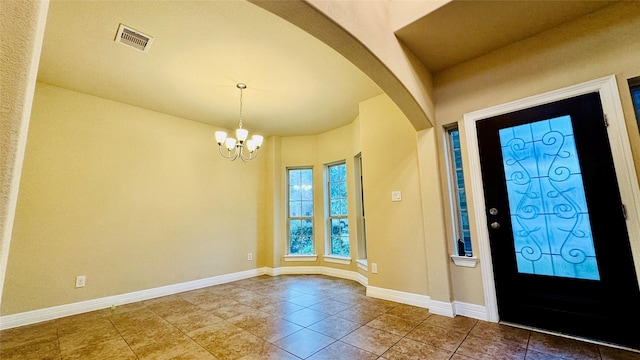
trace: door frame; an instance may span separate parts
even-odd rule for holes
[[[475,235],[478,242],[480,263],[487,321],[498,322],[499,318],[486,213],[476,127],[476,121],[573,97],[593,92],[599,92],[608,126],[607,130],[622,201],[625,206],[627,217],[626,221],[636,272],[640,280],[640,191],[616,80],[615,74],[590,81],[480,110],[464,114],[463,124],[465,142],[461,144],[462,153],[468,156],[470,187],[472,197],[470,213],[475,217]]]

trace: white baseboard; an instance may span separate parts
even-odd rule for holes
[[[351,280],[355,281],[366,287],[368,284],[368,278],[357,272],[322,266],[284,266],[286,267],[270,268],[265,268],[264,273],[273,276],[294,274],[297,275],[311,274],[326,275]]]
[[[206,278],[165,286],[133,292],[62,305],[15,314],[0,317],[0,330],[7,329],[42,322],[64,317],[131,303],[174,294],[253,277],[264,274],[264,268],[260,268]]]
[[[431,313],[453,317],[456,314],[462,315],[481,320],[487,320],[486,308],[482,306],[459,302],[449,303],[430,300],[429,296],[370,286],[366,277],[358,272],[338,269],[321,266],[287,266],[276,268],[259,268],[176,284],[128,293],[57,306],[4,316],[0,316],[0,330],[38,323],[64,317],[155,298],[179,293],[263,275],[276,276],[290,274],[317,274],[331,276],[355,281],[366,287],[366,295],[373,297],[410,305],[428,308]]]
[[[396,302],[411,305],[425,308],[429,308],[430,301],[430,297],[426,295],[422,295],[411,293],[388,289],[371,286],[367,286],[366,295],[372,297]]]
[[[488,316],[486,307],[484,306],[467,303],[457,302],[459,301],[454,301],[453,308],[456,314],[480,320],[489,321],[489,317]]]

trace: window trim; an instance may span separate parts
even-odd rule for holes
[[[634,114],[636,117],[636,121],[639,128],[640,130],[640,101],[636,102],[634,98],[634,92],[640,92],[640,76],[632,78],[631,78],[627,80],[629,88],[632,103],[634,110]]]
[[[364,205],[364,192],[362,168],[362,154],[360,152],[354,156],[354,167],[355,189],[355,200],[356,210],[355,214],[356,220],[356,255],[357,261],[363,261],[366,270],[367,258],[366,229],[366,221]]]
[[[444,133],[444,145],[445,149],[444,154],[447,178],[447,182],[449,205],[451,220],[451,229],[453,236],[453,243],[454,249],[453,253],[450,257],[456,266],[467,267],[475,267],[478,258],[473,256],[473,246],[469,250],[469,255],[462,255],[458,254],[458,239],[463,239],[461,211],[457,183],[457,178],[455,166],[455,156],[451,136],[451,132],[458,131],[459,140],[462,139],[459,128],[457,123],[443,127]]]
[[[351,247],[352,243],[351,238],[352,232],[349,231],[348,235],[349,245],[349,256],[345,257],[346,256],[337,255],[332,253],[331,228],[331,219],[346,219],[348,225],[349,221],[349,212],[348,208],[349,204],[348,195],[348,190],[346,199],[347,203],[347,215],[337,217],[331,216],[330,179],[330,168],[334,166],[345,165],[345,186],[348,186],[348,166],[346,160],[342,159],[334,162],[326,163],[324,166],[325,182],[324,180],[325,198],[325,258],[334,259],[349,259],[350,264],[352,254]],[[329,260],[328,262],[338,262]]]
[[[289,166],[285,168],[285,185],[286,189],[285,194],[286,199],[285,203],[286,239],[286,251],[284,257],[285,261],[317,261],[316,240],[315,217],[315,187],[313,183],[314,174],[313,173],[314,167],[310,165],[308,166]],[[289,178],[290,180],[289,171],[292,170],[312,170],[312,192],[313,212],[313,216],[309,217],[296,217],[292,219],[299,219],[311,220],[313,232],[312,239],[312,245],[313,251],[311,254],[295,253],[291,253],[291,243],[290,222],[291,218],[290,213],[290,187]]]

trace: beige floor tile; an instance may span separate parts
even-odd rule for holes
[[[475,359],[480,360],[525,360],[526,348],[524,347],[514,345],[511,343],[503,343],[480,338],[469,335],[462,343],[455,353]]]
[[[307,308],[288,314],[286,314],[283,318],[296,324],[306,327],[318,322],[330,316],[325,313]]]
[[[206,350],[184,334],[181,333],[171,336],[160,338],[153,342],[141,347],[134,349],[135,354],[139,359],[158,360],[187,359],[192,359],[215,360],[216,358]]]
[[[264,307],[260,308],[261,311],[269,313],[273,315],[282,317],[287,314],[303,309],[305,307],[286,301],[281,301],[283,302],[273,303],[268,305]]]
[[[432,314],[427,309],[364,296],[365,288],[354,281],[314,275],[282,275],[276,277],[262,276],[139,302],[67,317],[38,324],[0,331],[0,359],[5,360],[54,360],[71,359],[94,360],[138,359],[251,360],[289,360],[312,359],[350,360],[371,359],[389,360],[402,359],[499,360],[503,359],[542,360],[640,360],[640,352],[629,351],[458,316],[453,318]]]
[[[625,350],[600,346],[599,348],[602,360],[640,360],[640,349],[636,352]]]
[[[352,332],[340,340],[351,345],[378,355],[382,355],[384,353],[392,346],[402,338],[400,336],[366,326],[362,326],[362,327]]]
[[[425,359],[434,360],[447,360],[451,357],[452,352],[412,340],[411,339],[403,338],[388,350],[384,355],[385,358],[389,360],[421,360]]]
[[[361,325],[357,323],[344,319],[335,316],[331,316],[323,320],[312,325],[308,328],[312,330],[333,338],[335,339],[339,339],[354,331],[360,327]]]
[[[354,306],[338,313],[333,316],[335,316],[358,324],[363,325],[369,322],[378,317],[384,313],[376,310],[371,310],[358,308]]]
[[[474,327],[478,320],[462,316],[449,317],[440,315],[430,315],[424,322],[432,325],[454,330],[459,331],[468,332]]]
[[[96,319],[79,322],[75,322],[73,326],[69,325],[65,327],[60,327],[58,334],[58,339],[61,352],[65,353],[74,351],[85,346],[97,345],[108,341],[121,339],[120,334],[108,319]]]
[[[455,351],[468,334],[463,332],[431,325],[425,322],[423,323],[407,334],[406,337],[413,340],[424,343],[431,346],[444,349],[450,351]]]
[[[304,359],[317,352],[334,342],[334,339],[307,329],[303,329],[275,342],[274,345],[294,355]]]
[[[251,307],[237,303],[234,305],[213,309],[209,310],[215,315],[223,319],[229,319],[245,313],[255,311],[255,309]]]
[[[418,325],[402,318],[385,313],[365,325],[374,328],[392,333],[400,336],[404,336],[414,329]]]
[[[572,339],[557,336],[534,332],[532,332],[530,338],[528,346],[529,349],[537,352],[550,354],[564,357],[572,359],[588,360],[593,359],[600,359],[600,353],[597,346],[595,345]]]
[[[374,360],[379,357],[375,354],[371,353],[343,342],[338,341],[330,345],[311,356],[307,360],[335,360],[339,359],[352,360]]]
[[[352,305],[337,301],[336,300],[328,299],[313,305],[309,307],[310,309],[322,312],[329,315],[333,315],[348,308],[352,306]]]
[[[115,339],[103,343],[88,345],[69,352],[62,352],[62,360],[73,360],[77,359],[79,360],[100,359],[121,360],[138,359],[123,339]]]
[[[264,345],[265,341],[246,331],[243,330],[238,333],[217,342],[204,347],[217,358],[221,360],[233,360],[241,358],[254,352],[258,348]]]
[[[186,333],[215,324],[224,320],[221,318],[216,316],[210,312],[200,308],[196,310],[168,316],[165,319],[178,329]]]
[[[250,354],[244,356],[239,360],[298,360],[301,359],[283,350],[272,344],[266,342],[259,346],[254,348]]]
[[[509,342],[526,347],[529,340],[530,332],[531,331],[501,324],[479,321],[473,328],[469,334],[489,340],[504,342]]]
[[[252,313],[251,316],[240,316],[230,319],[228,321],[260,338],[269,342],[274,342],[304,328],[301,326],[286,320],[266,313]]]
[[[431,315],[428,309],[410,305],[402,304],[397,304],[399,305],[392,309],[387,312],[388,314],[400,317],[406,320],[411,322],[420,323],[424,320]]]

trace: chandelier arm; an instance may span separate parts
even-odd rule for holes
[[[238,157],[238,145],[236,145],[236,149],[235,147],[233,151],[231,151],[227,149],[226,154],[222,151],[222,145],[219,145],[219,151],[220,155],[229,160],[232,161],[236,160]]]

